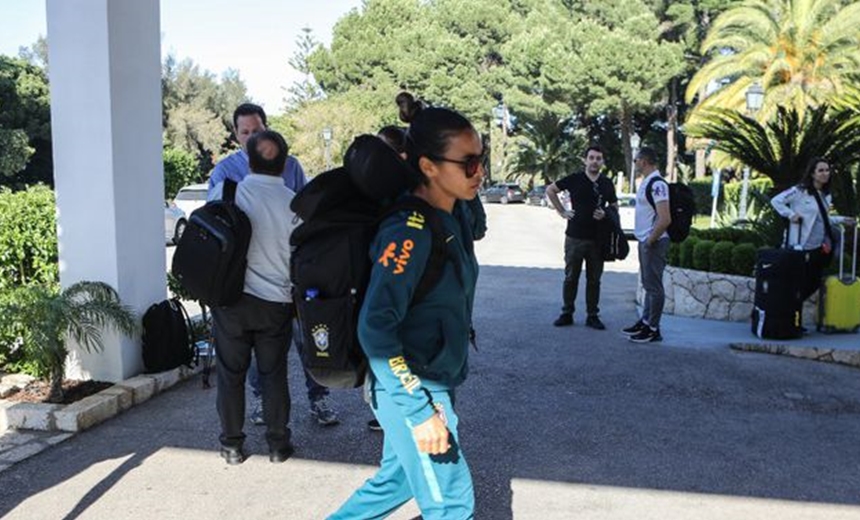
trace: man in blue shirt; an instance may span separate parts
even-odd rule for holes
[[[242,148],[220,161],[211,172],[209,180],[209,191],[228,178],[237,182],[242,181],[249,173],[248,155],[246,151],[246,145],[251,136],[266,129],[267,121],[265,111],[258,105],[244,102],[235,109],[233,116],[234,135]],[[331,407],[328,401],[329,390],[320,385],[305,371],[306,384],[311,413],[321,425],[326,426],[338,424],[339,420],[336,413]],[[307,179],[300,163],[294,156],[288,155],[282,174],[285,186],[297,194],[307,183]],[[261,401],[262,391],[258,370],[255,361],[248,370],[248,379],[254,397],[251,418],[252,423],[259,425],[264,424]],[[296,334],[293,338],[299,351],[303,345],[301,334]],[[301,330],[297,326],[293,330]]]

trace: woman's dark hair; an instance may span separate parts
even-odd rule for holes
[[[251,172],[276,176],[281,175],[284,169],[287,157],[287,145],[285,139],[276,131],[266,130],[253,134],[249,139],[246,147],[249,159],[249,167]],[[278,153],[273,159],[266,159],[257,151],[257,145],[262,141],[269,141],[277,145]]]
[[[267,126],[267,120],[265,112],[261,106],[251,103],[243,103],[236,108],[233,114],[233,126],[234,131],[238,125],[238,119],[240,116],[259,115],[261,119],[263,126]]]
[[[392,125],[381,128],[376,135],[381,138],[399,154],[402,154],[406,152],[406,135],[407,129],[403,127]]]
[[[419,165],[419,159],[423,156],[431,156],[440,157],[445,155],[451,138],[465,131],[475,131],[471,123],[462,115],[456,111],[445,108],[435,107],[425,108],[422,102],[416,101],[411,94],[404,92],[397,96],[396,101],[400,109],[400,119],[411,124],[406,134],[406,147],[407,161],[416,171],[421,172]]]
[[[824,163],[830,166],[830,162],[825,158],[816,156],[818,157],[813,157],[807,165],[805,172],[798,186],[807,191],[808,193],[813,194],[815,189],[813,180],[815,171],[819,163]],[[822,192],[829,193],[832,179],[832,171],[827,183],[822,187]]]

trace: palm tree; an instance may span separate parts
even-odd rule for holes
[[[798,182],[810,160],[817,156],[825,157],[836,167],[837,173],[846,171],[848,166],[860,159],[860,117],[854,111],[846,109],[831,110],[826,104],[807,110],[803,118],[796,110],[778,107],[775,116],[768,122],[763,124],[734,110],[714,108],[703,109],[698,122],[687,129],[690,136],[714,140],[715,148],[772,179],[775,191],[780,191]]]
[[[688,103],[699,95],[699,104],[691,116],[695,121],[700,108],[716,107],[743,110],[745,106],[744,94],[753,83],[758,82],[764,87],[766,95],[759,119],[768,120],[779,106],[791,107],[801,116],[806,107],[828,102],[833,96],[842,92],[860,69],[860,2],[847,4],[841,0],[748,0],[741,5],[726,11],[717,18],[702,45],[702,53],[711,55],[712,59],[694,75],[687,88],[686,96]],[[724,85],[715,92],[704,98],[705,88],[714,83]]]
[[[55,286],[30,286],[18,288],[4,295],[2,307],[3,316],[22,340],[25,358],[33,368],[37,377],[50,383],[49,402],[61,402],[63,398],[62,384],[65,372],[65,362],[69,352],[66,344],[67,338],[71,338],[89,353],[103,350],[102,329],[109,328],[130,336],[136,333],[138,326],[136,317],[129,307],[122,305],[116,291],[110,286],[102,282],[81,281],[61,291]]]
[[[540,176],[544,183],[548,184],[572,172],[582,164],[578,160],[586,141],[571,130],[571,121],[548,112],[541,114],[533,120],[522,122],[522,136],[519,140],[508,178],[512,180],[527,178],[529,187],[533,186],[535,177]]]

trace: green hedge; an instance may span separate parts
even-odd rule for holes
[[[694,237],[689,237],[679,245],[679,261],[678,266],[682,268],[693,268],[693,252],[695,245],[700,241]]]
[[[716,242],[711,251],[710,258],[710,271],[717,273],[732,274],[732,252],[735,246],[734,242],[724,241]]]
[[[668,265],[673,266],[678,266],[680,262],[680,244],[675,242],[670,242],[668,251],[667,260]]]
[[[749,243],[742,243],[737,245],[732,249],[731,256],[732,273],[743,276],[753,276],[757,253],[757,247]]]
[[[710,240],[699,240],[693,248],[692,259],[692,265],[693,269],[704,271],[710,271],[710,262],[711,252],[716,243]]]
[[[192,154],[181,149],[173,148],[165,148],[163,152],[164,186],[164,193],[165,199],[173,199],[180,188],[190,184],[201,182],[201,177],[196,157]]]
[[[721,207],[728,205],[735,207],[739,207],[742,189],[742,181],[735,181],[724,185],[722,191],[722,198]],[[762,178],[751,179],[749,183],[749,192],[752,193],[754,191],[768,195],[773,187],[773,181],[768,177],[760,177]]]
[[[700,240],[711,240],[717,242],[725,241],[737,244],[742,243],[750,243],[756,245],[763,245],[760,234],[751,229],[747,229],[724,227],[725,228],[703,229],[691,229],[691,234]]]
[[[53,191],[41,184],[23,191],[13,192],[6,189],[0,190],[0,290],[31,284],[54,283],[58,282],[58,259],[55,200]]]

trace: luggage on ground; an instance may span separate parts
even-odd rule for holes
[[[246,214],[235,204],[236,181],[224,180],[222,200],[209,201],[206,205],[194,211],[189,218],[187,227],[176,248],[173,258],[171,272],[195,300],[212,307],[230,305],[238,301],[243,292],[248,249],[251,236],[251,224]]]
[[[761,339],[794,339],[802,336],[801,322],[803,301],[803,289],[811,256],[809,252],[787,248],[776,248],[759,250],[755,270],[756,285],[754,305],[752,313],[752,333]]]
[[[850,277],[844,268],[845,258],[845,227],[841,226],[841,238],[839,246],[839,274],[826,277],[823,283],[819,296],[819,305],[818,330],[827,333],[846,332],[856,333],[860,327],[860,281],[856,276],[857,246],[858,232],[856,224],[854,228],[853,253],[851,259],[851,270]]]
[[[435,286],[442,274],[447,255],[441,219],[429,203],[414,197],[398,198],[420,183],[420,174],[414,171],[386,144],[376,136],[364,135],[355,139],[345,154],[344,167],[319,174],[293,200],[291,208],[303,222],[292,233],[291,278],[294,302],[303,339],[302,359],[304,367],[319,384],[333,388],[352,388],[363,384],[368,364],[357,338],[357,320],[372,268],[369,250],[379,224],[385,217],[401,210],[410,210],[422,214],[433,235],[431,253],[412,303],[417,302]]]
[[[195,359],[195,353],[192,343],[190,321],[186,310],[178,299],[170,299],[151,305],[143,316],[142,353],[146,373],[162,372],[183,365],[191,367]]]

